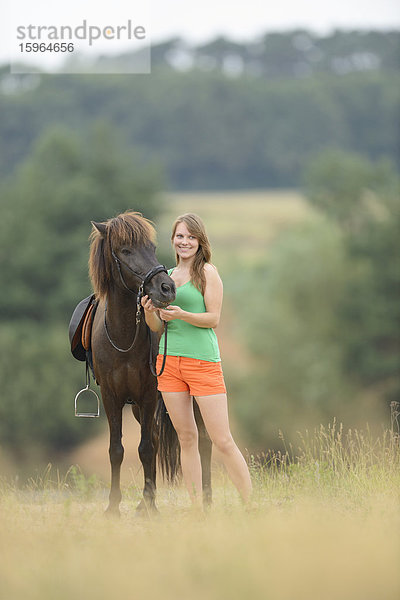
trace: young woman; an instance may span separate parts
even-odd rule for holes
[[[249,472],[244,458],[232,437],[229,426],[226,390],[221,365],[218,343],[214,328],[219,324],[223,294],[223,285],[217,270],[211,263],[211,248],[203,223],[197,215],[188,213],[177,218],[173,226],[172,243],[176,256],[176,267],[168,271],[176,285],[177,294],[173,304],[162,310],[156,309],[147,295],[142,298],[146,322],[153,331],[162,332],[164,325],[163,321],[168,322],[167,357],[164,372],[158,379],[158,386],[179,439],[183,478],[193,504],[199,505],[202,497],[202,478],[200,457],[198,449],[198,434],[191,397],[195,397],[201,412],[208,433],[214,445],[220,452],[229,475],[239,492],[244,503],[249,503],[252,487]],[[161,366],[162,358],[160,353],[157,360],[157,369]],[[160,352],[164,350],[163,335],[160,341]]]

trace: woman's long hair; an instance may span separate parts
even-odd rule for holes
[[[211,262],[211,247],[205,228],[204,223],[198,215],[191,213],[187,213],[177,218],[173,226],[171,240],[173,240],[175,235],[176,229],[179,223],[184,223],[191,234],[196,237],[199,243],[199,247],[192,263],[190,272],[191,280],[194,286],[204,295],[206,285],[206,281],[204,271],[204,265]],[[178,265],[179,261],[179,257],[176,253],[176,264]]]

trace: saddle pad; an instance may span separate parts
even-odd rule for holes
[[[94,313],[93,313],[95,305],[92,302],[86,312],[83,323],[82,332],[82,344],[83,348],[87,351],[90,347],[92,326]]]

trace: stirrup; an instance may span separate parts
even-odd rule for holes
[[[100,415],[100,401],[99,397],[95,391],[90,388],[88,383],[88,385],[77,393],[75,397],[75,416],[78,417],[85,417],[92,418],[99,417]],[[79,397],[82,393],[87,392],[87,391],[93,393],[97,400],[97,410],[98,411],[89,413],[90,412],[79,412],[78,409],[78,404],[77,402]]]
[[[100,416],[100,400],[98,394],[94,390],[90,388],[90,375],[88,362],[86,359],[86,387],[82,389],[76,394],[74,403],[75,407],[75,417],[82,417],[95,418]],[[97,401],[97,412],[78,412],[78,404],[77,402],[80,395],[85,392],[91,392],[96,397]]]

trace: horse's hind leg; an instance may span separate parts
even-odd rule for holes
[[[197,403],[194,400],[194,412],[199,434],[199,438],[198,444],[201,462],[202,472],[203,505],[206,508],[210,507],[212,503],[211,470],[211,465],[212,443],[207,431]]]
[[[124,455],[124,449],[121,441],[122,437],[122,406],[117,406],[114,400],[105,399],[103,394],[103,401],[108,420],[110,433],[110,441],[109,452],[111,467],[111,488],[109,498],[109,505],[105,513],[120,516],[119,506],[122,497],[120,487],[120,473],[121,465]]]
[[[137,508],[137,512],[150,513],[157,512],[155,501],[156,483],[156,448],[153,429],[154,421],[154,407],[151,411],[149,406],[145,406],[141,412],[141,438],[138,450],[140,459],[143,465],[144,477],[144,481],[143,498]]]

